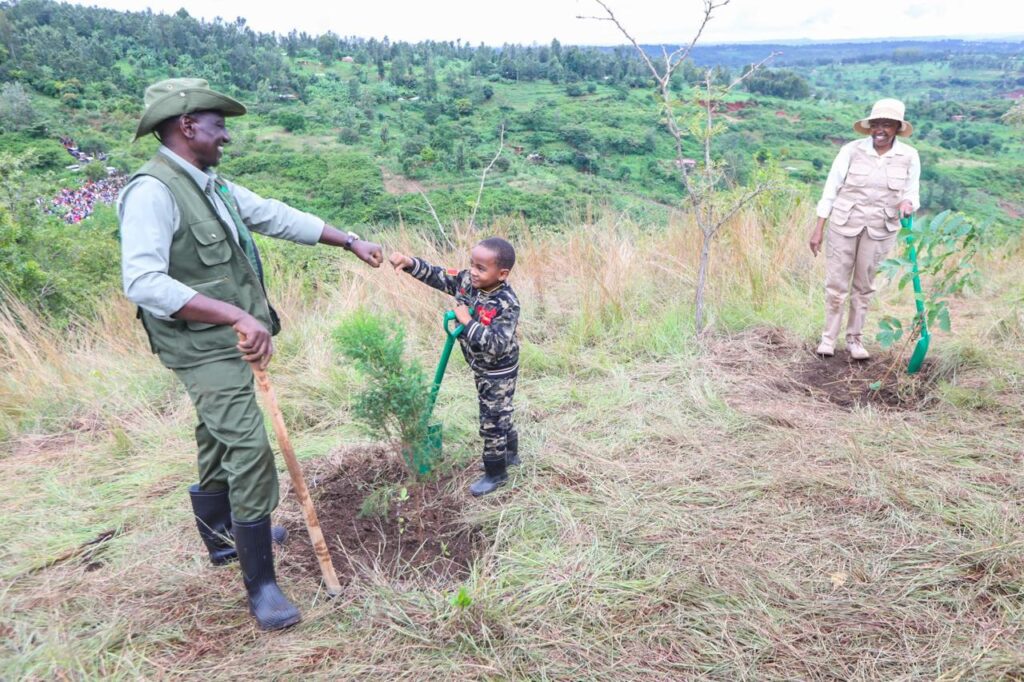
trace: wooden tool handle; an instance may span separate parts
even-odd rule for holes
[[[341,593],[341,587],[322,532],[303,474],[294,452],[275,393],[265,370],[261,369],[256,361],[251,364],[256,382],[265,399],[266,408],[270,414],[273,427],[295,491],[303,511],[308,532],[319,564],[328,594],[335,596]]]

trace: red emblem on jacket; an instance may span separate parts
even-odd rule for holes
[[[485,326],[489,326],[497,314],[498,310],[495,308],[483,308],[482,306],[478,306],[476,310],[478,321]]]
[[[446,273],[450,276],[454,277],[458,275],[459,274],[459,270],[455,268],[448,268],[447,270],[446,268]]]

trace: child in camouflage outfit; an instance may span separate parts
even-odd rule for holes
[[[388,259],[397,272],[407,272],[417,279],[439,290],[454,296],[458,305],[454,309],[458,322],[465,327],[459,337],[461,349],[475,377],[479,403],[480,434],[484,440],[483,459],[484,475],[469,487],[474,496],[488,494],[507,482],[507,466],[519,465],[518,448],[518,435],[512,423],[513,409],[512,402],[516,385],[519,363],[519,345],[515,334],[520,311],[518,299],[506,281],[515,261],[515,251],[510,243],[500,238],[487,238],[475,245],[470,253],[470,269],[460,271],[433,266],[420,259],[393,252]]]

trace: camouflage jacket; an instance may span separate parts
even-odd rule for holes
[[[413,258],[414,264],[408,271],[415,278],[439,290],[455,297],[457,304],[465,304],[470,310],[473,318],[458,338],[464,357],[474,372],[491,377],[513,376],[517,374],[519,363],[519,345],[516,332],[520,311],[519,302],[512,288],[507,283],[503,283],[489,293],[472,287],[469,270],[446,269],[431,265],[419,258]]]

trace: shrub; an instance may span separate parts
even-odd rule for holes
[[[366,380],[366,385],[353,399],[353,413],[371,433],[382,433],[385,437],[399,440],[403,458],[412,478],[416,478],[420,471],[431,471],[433,462],[425,461],[433,453],[425,447],[430,387],[426,374],[418,362],[404,359],[404,332],[401,326],[361,308],[348,316],[333,332],[336,350],[351,360]]]
[[[289,132],[300,132],[304,130],[306,126],[306,118],[301,114],[294,111],[284,111],[277,114],[276,119],[277,123]]]

